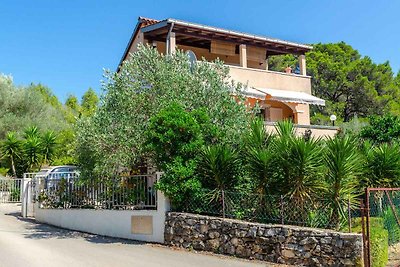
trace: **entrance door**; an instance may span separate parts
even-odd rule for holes
[[[270,107],[269,110],[270,120],[271,122],[275,122],[278,121],[283,120],[283,112],[282,108],[280,108]]]

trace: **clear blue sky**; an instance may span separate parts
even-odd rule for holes
[[[302,43],[331,42],[345,41],[360,51],[361,54],[370,56],[375,62],[380,63],[389,60],[396,73],[400,67],[400,1],[351,1],[345,0],[327,1],[275,1],[221,1],[217,0],[189,1],[152,1],[70,0],[66,1],[42,0],[2,0],[0,7],[0,73],[12,74],[16,84],[20,85],[40,82],[51,87],[57,96],[63,101],[69,93],[80,97],[89,86],[99,91],[103,68],[115,70],[136,23],[138,15],[162,20],[168,17],[288,40]]]

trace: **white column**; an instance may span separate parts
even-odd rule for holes
[[[170,32],[170,33],[167,37],[167,41],[166,39],[167,44],[167,46],[166,44],[167,49],[166,53],[169,54],[174,54],[176,50],[176,41],[175,34],[174,32]]]
[[[246,46],[245,44],[241,44],[239,47],[240,64],[241,67],[247,68],[247,53]]]
[[[30,178],[25,178],[21,180],[21,193],[20,197],[21,201],[21,213],[22,217],[26,218],[28,215],[28,211],[31,209],[33,209],[33,203],[31,193],[31,183],[32,179]]]
[[[306,62],[305,55],[301,55],[298,57],[299,61],[300,75],[302,75],[306,76]]]

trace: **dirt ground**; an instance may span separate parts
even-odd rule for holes
[[[389,262],[387,266],[393,267],[397,267],[400,266],[400,243],[398,243],[389,247]]]

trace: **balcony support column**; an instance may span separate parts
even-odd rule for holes
[[[167,37],[166,43],[166,47],[167,49],[166,53],[170,55],[174,54],[176,50],[176,43],[175,32],[170,32]]]
[[[301,55],[298,57],[299,61],[300,75],[306,76],[306,62],[305,55]]]
[[[246,68],[247,68],[247,53],[246,46],[245,44],[241,44],[239,47],[240,66]]]

